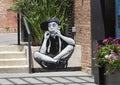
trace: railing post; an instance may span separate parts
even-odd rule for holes
[[[17,30],[18,36],[18,45],[20,45],[20,14],[17,13],[17,19],[18,31]]]
[[[28,42],[29,54],[29,73],[32,73],[32,56],[31,45],[31,41],[30,37],[31,39],[30,34],[28,34]]]

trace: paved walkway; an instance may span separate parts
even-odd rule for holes
[[[0,45],[12,45],[17,44],[17,33],[0,33]]]
[[[73,72],[49,72],[37,73],[29,74],[25,73],[21,74],[16,73],[18,74],[0,74],[0,85],[6,84],[9,85],[98,85],[94,83],[94,78],[90,75],[80,71],[75,71]]]

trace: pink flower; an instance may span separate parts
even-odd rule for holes
[[[111,54],[106,58],[111,59],[117,59],[119,57],[118,54]]]
[[[109,39],[105,39],[101,42],[105,44],[109,42]]]
[[[110,37],[108,39],[109,41],[113,39],[114,38]]]
[[[117,59],[119,57],[118,54],[114,54],[113,57],[115,59]]]
[[[101,48],[101,45],[96,46],[99,48],[97,49]]]
[[[118,43],[114,45],[119,46],[120,46],[120,44]]]
[[[94,54],[96,54],[98,52],[94,50],[93,53]]]
[[[120,46],[119,41],[119,39],[117,38],[112,41],[114,42],[116,46]]]
[[[113,54],[110,54],[108,57],[108,59],[112,59],[113,58]]]

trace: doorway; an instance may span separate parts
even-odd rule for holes
[[[116,35],[115,30],[116,26],[115,28],[115,21],[116,23],[115,18],[115,13],[116,15],[115,6],[115,0],[101,0],[101,6],[102,10],[103,20],[105,31],[105,35],[106,39],[108,37],[113,37],[113,39]]]

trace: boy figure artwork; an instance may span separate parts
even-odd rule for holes
[[[65,36],[61,34],[60,29],[61,28],[60,24],[60,20],[58,18],[54,17],[47,20],[47,21],[41,24],[41,28],[44,30],[46,30],[44,34],[44,37],[43,42],[41,46],[41,47],[38,52],[34,52],[34,58],[42,67],[43,68],[51,69],[62,68],[67,68],[67,64],[68,60],[72,53],[74,49],[75,43],[75,41],[71,38]]]

